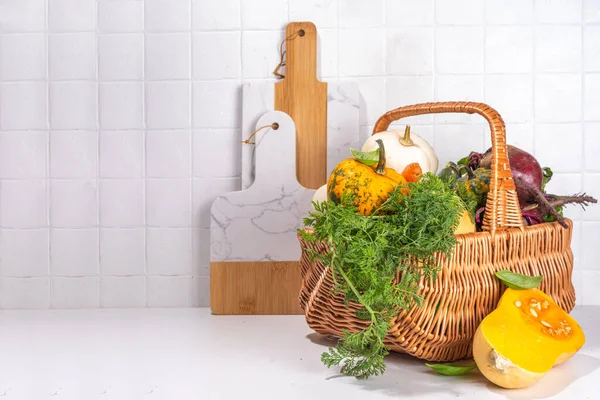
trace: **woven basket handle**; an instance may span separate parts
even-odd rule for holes
[[[519,228],[523,227],[522,217],[507,153],[505,125],[503,120],[496,110],[485,104],[474,102],[434,102],[406,106],[391,110],[378,119],[374,127],[373,134],[387,130],[391,123],[402,118],[424,114],[445,113],[465,113],[469,114],[478,113],[488,121],[491,131],[492,145],[492,166],[490,188],[487,199],[482,228],[485,231],[493,232],[513,227]]]

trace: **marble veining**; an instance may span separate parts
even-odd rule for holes
[[[315,190],[305,188],[297,182],[295,171],[295,127],[291,118],[283,112],[272,111],[263,115],[254,126],[258,127],[278,122],[279,130],[265,129],[256,135],[255,158],[255,178],[250,186],[239,191],[224,194],[216,198],[211,208],[211,261],[283,261],[298,260],[301,252],[297,237],[297,229],[303,226],[303,218],[308,215]]]
[[[327,147],[327,173],[329,174],[338,163],[351,155],[350,150],[351,147],[356,148],[360,147],[359,142],[359,90],[358,85],[354,82],[328,83]]]

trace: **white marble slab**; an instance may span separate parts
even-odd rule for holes
[[[350,147],[359,148],[359,90],[357,82],[329,82],[327,99],[327,140],[328,154],[327,171],[328,175],[339,162],[351,155]],[[266,113],[274,109],[274,83],[260,83],[248,83],[243,86],[242,130],[241,135],[243,140],[249,137],[255,129],[258,120]],[[249,145],[242,145],[242,161],[241,184],[243,189],[248,188],[255,179],[255,165],[254,156],[255,146]]]
[[[303,226],[303,218],[308,215],[315,190],[305,188],[297,181],[295,167],[296,152],[295,147],[296,134],[294,122],[285,112],[271,111],[265,114],[253,125],[253,129],[276,122],[280,125],[277,130],[270,128],[262,130],[255,136],[255,176],[252,183],[248,187],[236,192],[227,193],[216,198],[211,208],[211,248],[210,255],[211,261],[295,261],[300,258],[301,252],[297,237],[297,229]]]

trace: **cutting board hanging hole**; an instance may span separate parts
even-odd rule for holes
[[[279,52],[280,56],[280,60],[278,65],[277,65],[272,73],[280,79],[284,79],[286,75],[280,74],[279,70],[286,65],[285,57],[286,51],[282,49],[284,45],[288,41],[295,39],[297,37],[304,37],[306,32],[303,28],[287,36],[280,44],[280,50]]]

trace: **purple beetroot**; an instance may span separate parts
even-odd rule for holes
[[[596,203],[597,200],[584,194],[571,196],[560,196],[548,195],[543,192],[543,184],[544,174],[542,169],[535,157],[523,150],[511,145],[507,145],[507,150],[510,166],[512,172],[519,201],[524,219],[527,225],[539,224],[548,213],[566,229],[567,225],[562,216],[557,212],[556,207],[560,207],[569,203],[576,203],[585,206],[589,203]],[[491,168],[492,156],[491,148],[482,154],[472,152],[469,158],[469,164],[477,168]]]
[[[535,200],[536,196],[535,191],[541,192],[542,188],[543,174],[542,168],[534,156],[523,150],[511,145],[507,145],[508,157],[520,204],[522,206]],[[491,168],[492,157],[491,148],[483,154],[478,167]]]

